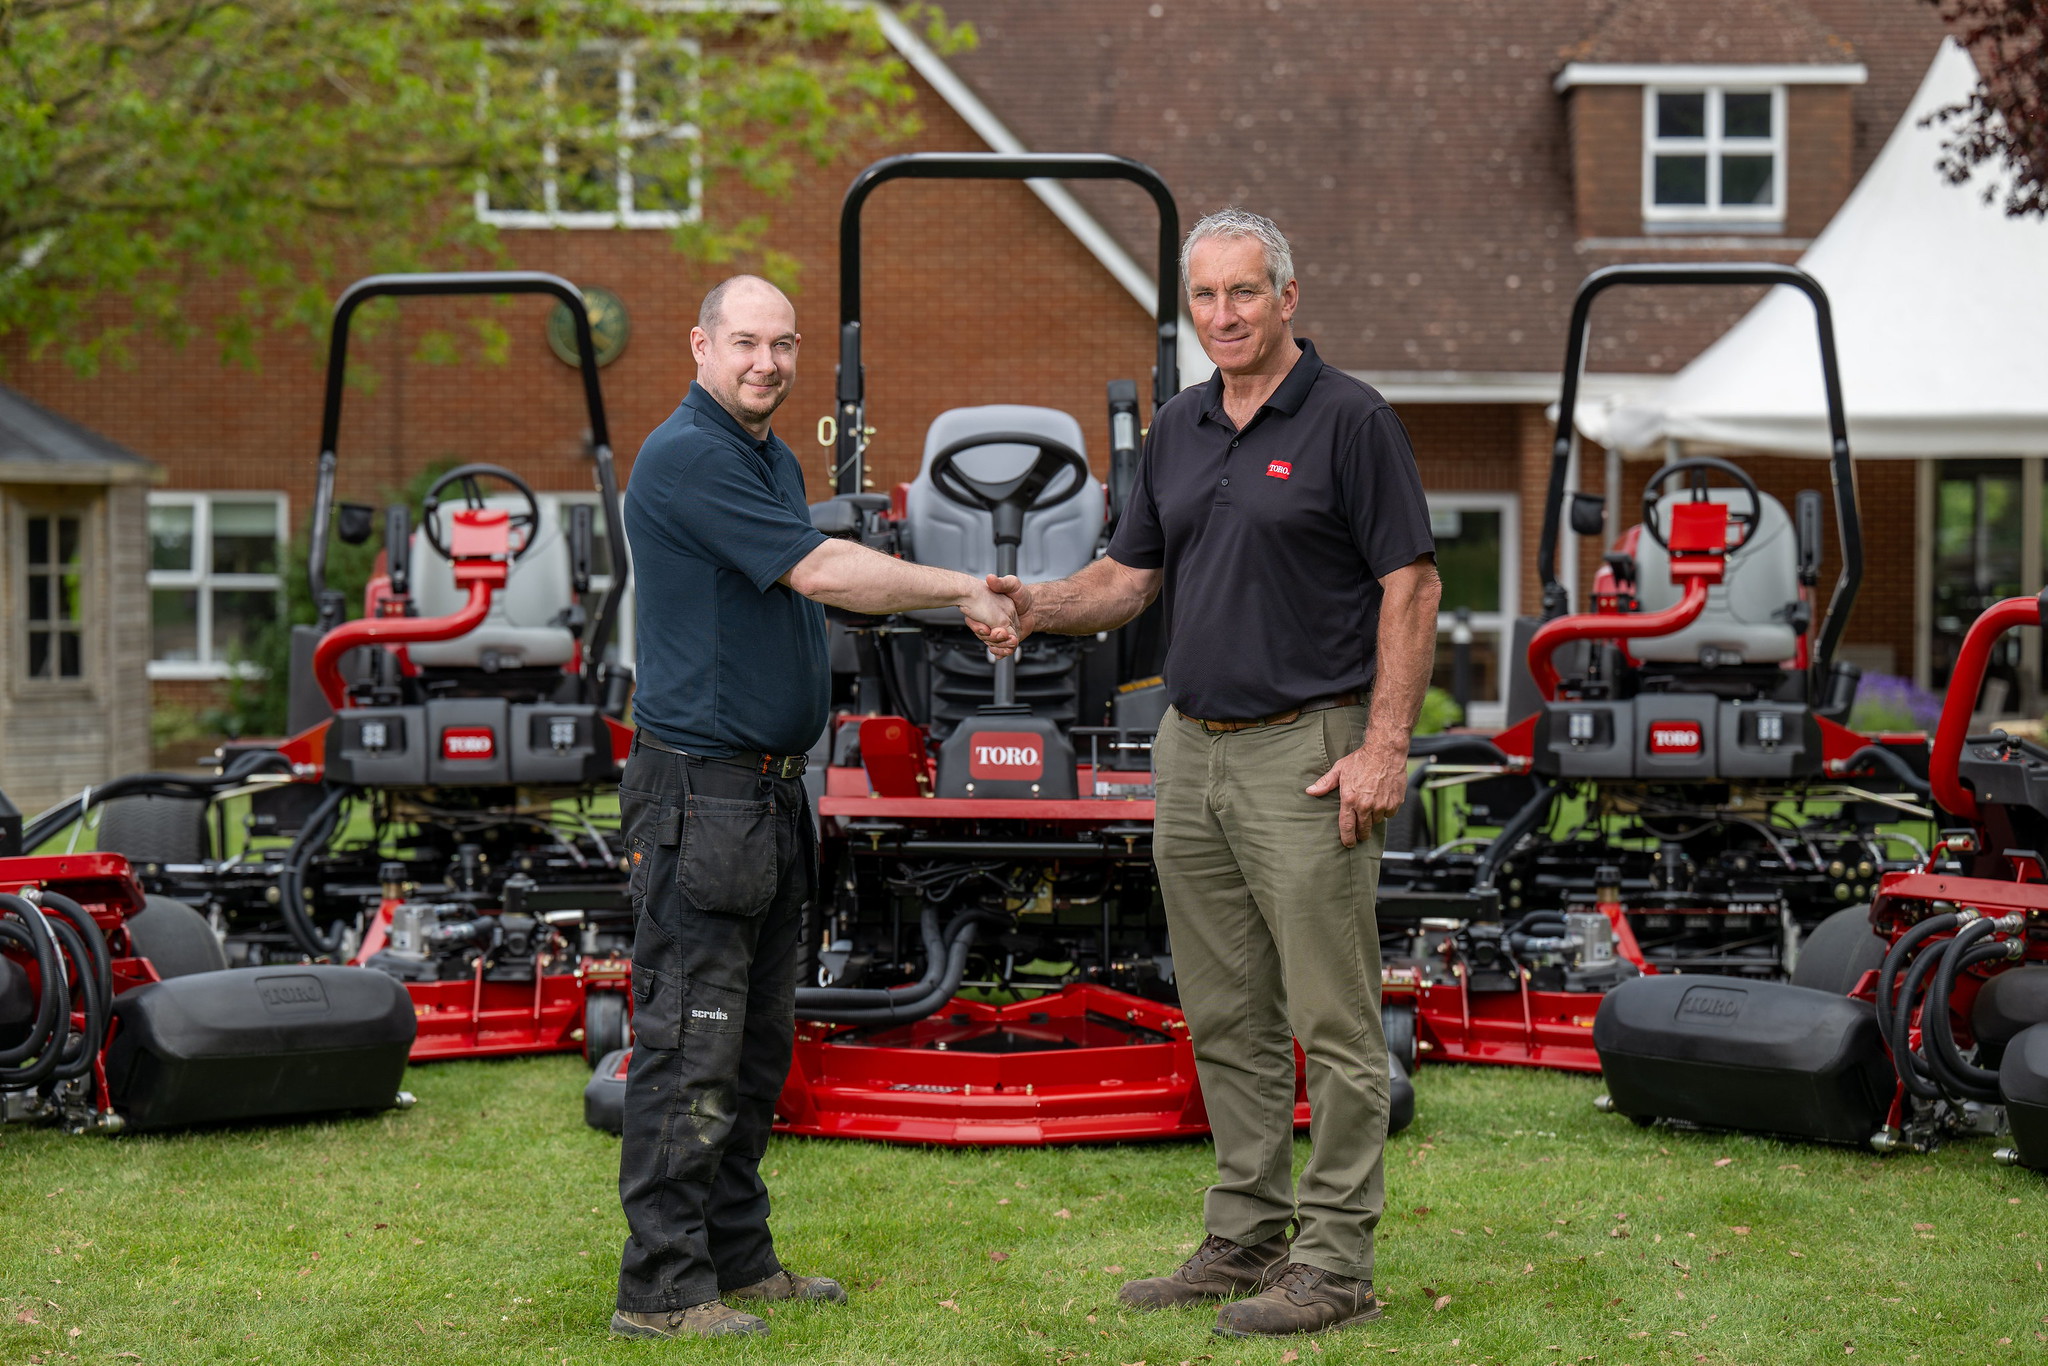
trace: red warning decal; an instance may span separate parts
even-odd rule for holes
[[[1038,734],[1027,732],[991,732],[974,733],[970,748],[970,777],[981,779],[1036,780],[1043,775],[1043,739]]]

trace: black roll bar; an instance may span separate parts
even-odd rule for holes
[[[1843,566],[1823,620],[1812,659],[1816,678],[1824,678],[1861,585],[1864,557],[1855,476],[1846,429],[1846,419],[1829,300],[1819,281],[1796,267],[1770,263],[1615,265],[1593,272],[1581,285],[1572,309],[1538,559],[1542,582],[1542,615],[1547,621],[1571,609],[1557,572],[1557,546],[1592,304],[1599,293],[1616,286],[1652,286],[1785,285],[1804,293],[1815,311],[1830,439],[1830,470]]]
[[[339,624],[344,608],[338,597],[329,597],[325,580],[328,532],[332,512],[350,323],[358,307],[376,297],[547,294],[567,304],[574,325],[593,456],[612,565],[611,584],[587,631],[583,651],[585,700],[594,700],[600,693],[600,674],[630,574],[616,474],[587,307],[580,291],[566,279],[542,271],[384,274],[368,277],[349,286],[337,301],[331,326],[308,576],[323,631]]]
[[[861,363],[861,212],[869,196],[876,187],[893,179],[1117,179],[1133,183],[1148,191],[1158,211],[1160,226],[1157,274],[1157,351],[1153,374],[1155,411],[1178,391],[1179,234],[1177,205],[1160,174],[1141,162],[1111,154],[915,153],[890,157],[866,167],[854,178],[843,201],[840,222],[840,354],[836,390],[835,493],[862,492],[864,438],[864,375]]]

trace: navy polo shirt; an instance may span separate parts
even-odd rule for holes
[[[625,524],[637,581],[635,722],[660,740],[688,752],[723,757],[742,751],[804,753],[817,741],[828,716],[830,680],[824,608],[777,581],[826,538],[811,525],[799,461],[780,439],[754,439],[703,387],[693,382],[682,404],[645,441],[633,465],[624,501]]]
[[[1184,714],[1205,719],[1251,719],[1279,713],[1314,699],[1369,688],[1374,678],[1382,577],[1434,552],[1427,504],[1406,430],[1384,398],[1370,386],[1322,363],[1310,341],[1299,340],[1300,357],[1276,390],[1240,431],[1224,413],[1222,374],[1169,400],[1154,415],[1133,490],[1107,554],[1127,567],[1164,570],[1162,597],[1168,632],[1164,676],[1170,700]]]

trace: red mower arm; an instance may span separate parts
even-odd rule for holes
[[[1930,756],[1929,773],[1933,795],[1942,808],[1964,819],[1976,819],[1979,803],[1960,783],[1959,761],[1993,646],[2007,630],[2044,625],[2044,608],[2048,608],[2048,591],[2041,597],[2013,597],[1996,603],[1976,619],[1967,632],[1950,677]]]
[[[508,570],[509,514],[500,509],[462,509],[453,513],[450,549],[454,580],[458,586],[468,586],[470,600],[454,614],[436,618],[378,617],[346,622],[324,635],[316,646],[313,666],[317,682],[331,707],[342,709],[347,688],[340,672],[340,660],[350,649],[370,643],[405,644],[434,642],[460,637],[477,628],[488,614],[493,592],[505,584]]]
[[[1670,540],[1670,573],[1673,581],[1685,584],[1682,600],[1671,608],[1649,613],[1600,613],[1563,616],[1542,625],[1530,641],[1529,663],[1534,682],[1545,700],[1554,700],[1560,678],[1551,659],[1557,649],[1570,642],[1591,639],[1624,639],[1664,636],[1680,631],[1697,619],[1706,605],[1709,587],[1722,580],[1726,551],[1727,504],[1712,502],[1674,504]]]

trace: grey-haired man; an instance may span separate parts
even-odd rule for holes
[[[1172,1274],[1125,1284],[1123,1302],[1146,1309],[1224,1298],[1216,1331],[1229,1337],[1325,1331],[1374,1318],[1373,1232],[1381,1212],[1389,1072],[1379,1013],[1379,949],[1374,904],[1386,819],[1403,799],[1408,741],[1430,676],[1439,590],[1426,503],[1405,428],[1378,392],[1325,363],[1289,326],[1299,297],[1287,240],[1270,220],[1235,208],[1205,218],[1188,233],[1182,264],[1192,318],[1217,375],[1155,413],[1130,503],[1105,556],[1065,581],[1027,585],[990,579],[1016,599],[1023,629],[1086,634],[1122,625],[1165,590],[1169,613],[1165,682],[1173,705],[1157,733],[1155,853],[1180,991],[1216,1143],[1219,1179],[1205,1197],[1206,1241]],[[1297,1187],[1291,1176],[1295,1039],[1305,1052],[1313,1150]]]

